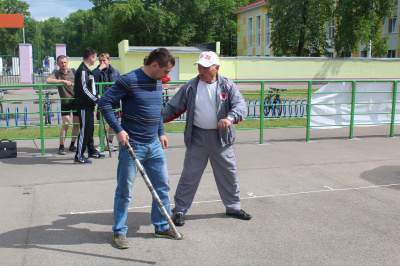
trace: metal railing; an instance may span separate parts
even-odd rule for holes
[[[303,119],[306,119],[306,125],[301,127],[306,128],[306,142],[310,141],[311,120],[311,108],[314,104],[312,102],[312,87],[313,83],[327,83],[348,82],[352,84],[351,97],[351,102],[341,104],[347,104],[351,105],[350,119],[349,128],[349,138],[353,140],[355,122],[354,117],[359,114],[355,113],[356,105],[356,94],[366,92],[357,92],[357,83],[368,82],[389,82],[393,83],[391,107],[391,112],[386,114],[391,116],[390,125],[390,130],[389,135],[393,138],[396,114],[397,94],[397,88],[398,80],[392,79],[385,80],[299,80],[246,80],[234,81],[237,83],[243,83],[260,84],[260,91],[255,93],[241,93],[244,95],[257,95],[259,100],[253,104],[248,104],[248,108],[251,107],[258,109],[258,116],[254,114],[251,119],[260,119],[259,127],[243,128],[241,129],[259,129],[259,143],[263,145],[264,139],[264,129],[273,128],[264,126],[264,121],[266,117],[264,111],[266,107],[265,96],[265,88],[266,84],[293,83],[307,83],[307,92],[299,92],[298,94],[306,95],[307,100],[293,104],[298,107],[303,109]],[[49,87],[60,86],[64,84],[20,84],[16,85],[2,85],[1,88],[11,89],[16,87],[20,88],[27,87],[33,87],[37,89],[39,98],[31,99],[24,99],[24,101],[37,101],[39,105],[39,112],[27,112],[25,108],[23,112],[19,112],[19,114],[24,114],[24,120],[27,114],[39,114],[39,125],[28,125],[31,126],[40,126],[40,137],[25,139],[40,139],[42,155],[45,155],[45,139],[58,138],[61,137],[44,137],[44,131],[46,127],[44,119],[43,102],[44,102],[43,93],[43,89]],[[103,136],[104,132],[100,129],[100,144],[104,149]],[[102,86],[114,84],[111,82],[106,83],[96,83],[100,88],[102,92]],[[184,81],[172,81],[167,84],[184,84]],[[2,99],[1,103],[16,101],[11,99]],[[101,129],[103,127],[103,121],[101,118],[98,123]],[[13,113],[8,113],[8,115],[18,115],[18,111]],[[281,105],[287,108],[287,103],[283,102]],[[57,113],[60,111],[51,111],[47,113]],[[12,140],[26,140],[21,138],[16,138]],[[62,98],[52,98],[52,100],[59,100]],[[280,116],[286,118],[291,116],[285,115]],[[7,114],[1,112],[0,116]],[[290,94],[296,94],[296,92],[290,92]],[[335,127],[336,125],[324,125]],[[282,128],[290,128],[290,126],[286,126]],[[369,92],[372,93],[383,93],[381,92]],[[16,127],[25,127],[23,126],[13,126]],[[1,126],[0,130],[5,127]]]
[[[44,131],[46,127],[50,127],[66,125],[67,124],[47,125],[45,123],[45,114],[56,114],[61,112],[59,110],[55,111],[44,111],[43,108],[44,101],[46,100],[43,96],[44,88],[59,86],[63,86],[66,84],[19,84],[17,85],[1,85],[0,89],[6,89],[17,90],[14,88],[32,88],[37,89],[38,93],[38,98],[32,98],[28,99],[24,98],[23,101],[20,99],[1,99],[0,104],[11,102],[31,102],[33,103],[37,102],[38,106],[38,111],[34,112],[28,112],[26,108],[24,108],[24,112],[19,112],[17,107],[14,112],[10,112],[8,107],[3,107],[3,113],[0,113],[0,137],[1,135],[1,130],[7,128],[15,128],[40,127],[40,136],[35,137],[31,138],[10,138],[10,140],[30,140],[41,139],[41,154],[45,156],[45,139],[58,139],[61,137],[45,137]],[[39,125],[27,125],[25,121],[27,120],[27,115],[39,114]],[[3,127],[2,118],[3,116],[14,117],[16,122],[14,126],[7,124]],[[104,134],[103,130],[100,130],[100,135],[94,135],[96,136],[100,136],[100,144],[103,152],[104,150]],[[103,85],[112,85],[114,82],[109,82],[105,83],[98,83],[95,85],[99,85],[101,95]],[[24,125],[18,125],[19,115],[24,115]],[[98,127],[103,128],[103,121],[101,118],[97,124],[100,126]],[[63,98],[51,98],[52,101],[65,99]],[[67,136],[64,138],[76,137],[78,136]],[[71,123],[67,125],[76,125]]]

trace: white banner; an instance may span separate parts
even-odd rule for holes
[[[345,83],[329,83],[312,94],[311,107],[311,127],[315,127],[344,126],[349,126],[351,117],[352,87],[352,82]],[[371,125],[391,122],[393,87],[393,82],[360,82],[356,84],[356,91],[354,125]],[[396,113],[400,113],[400,103],[396,103]],[[400,114],[395,115],[395,122],[400,122]],[[400,93],[397,93],[397,101],[400,101]]]

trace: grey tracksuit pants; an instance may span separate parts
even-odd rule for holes
[[[178,184],[174,198],[175,203],[175,207],[172,211],[174,214],[179,213],[185,213],[190,208],[197,190],[204,170],[210,158],[211,164],[219,193],[228,213],[231,213],[241,209],[240,200],[240,192],[238,184],[236,161],[233,146],[228,145],[222,148],[217,129],[202,129],[194,126],[192,134],[192,141],[190,146],[186,151],[183,170]]]

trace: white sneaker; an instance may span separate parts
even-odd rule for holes
[[[100,145],[96,147],[96,149],[99,153],[101,150],[101,146]]]
[[[111,151],[117,151],[117,148],[112,145],[114,144],[110,143],[109,142],[109,147]]]

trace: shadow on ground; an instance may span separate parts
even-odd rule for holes
[[[377,185],[383,185],[396,184],[400,183],[400,166],[381,166],[374,169],[363,172],[360,176],[363,179]],[[390,188],[400,190],[400,186],[390,186]]]

